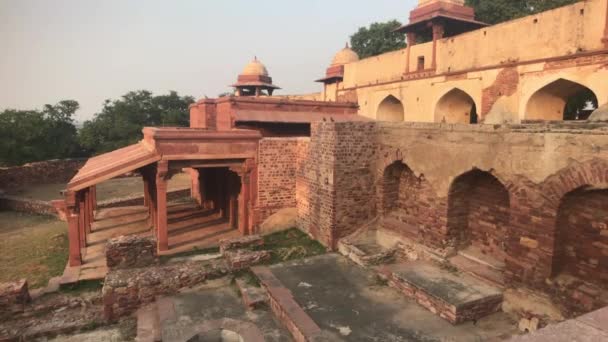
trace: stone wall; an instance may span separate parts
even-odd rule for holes
[[[334,181],[334,152],[336,136],[331,127],[311,123],[314,139],[298,141],[298,151],[296,185],[296,194],[298,215],[297,224],[298,228],[306,232],[327,246],[331,246],[335,241],[332,228],[335,224],[335,207],[336,203]]]
[[[396,207],[389,216],[396,232],[432,248],[445,248],[475,241],[480,249],[505,264],[505,285],[524,286],[548,292],[559,292],[562,304],[585,301],[590,309],[602,304],[590,294],[599,291],[589,282],[606,285],[606,218],[605,195],[582,195],[586,200],[578,199],[562,204],[565,196],[578,189],[606,189],[608,182],[608,126],[588,123],[571,123],[512,125],[459,125],[408,123],[377,123],[317,123],[312,125],[312,136],[298,166],[297,181],[298,228],[308,232],[327,246],[334,247],[337,241],[386,211],[382,202],[395,197],[393,183],[384,184],[387,167],[396,164],[404,164],[403,170],[411,170],[408,176],[399,181],[399,194]],[[558,284],[553,271],[556,265],[563,263],[581,282]],[[577,239],[568,238],[570,243],[558,243],[557,229],[564,226],[564,219]]]
[[[111,271],[107,274],[102,291],[105,318],[109,321],[114,321],[137,310],[140,306],[154,301],[157,296],[175,294],[181,289],[200,284],[207,280],[216,278],[226,275],[229,271],[227,266],[223,260],[215,260],[202,263],[193,262],[189,263],[171,264],[158,267],[123,269]]]
[[[0,189],[7,191],[22,188],[29,185],[56,183],[66,183],[76,174],[78,170],[86,161],[86,159],[66,159],[64,160],[53,160],[31,163],[20,166],[10,167],[4,167],[0,168]]]
[[[108,269],[119,269],[143,267],[154,265],[157,261],[157,251],[155,238],[151,237],[143,237],[135,235],[122,236],[110,239],[107,243],[105,253]]]
[[[296,165],[298,138],[265,138],[260,141],[258,153],[258,163],[257,167],[258,177],[258,189],[256,210],[258,222],[262,222],[267,218],[281,209],[286,208],[292,208],[296,207]]]

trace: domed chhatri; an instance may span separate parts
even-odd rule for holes
[[[344,72],[344,66],[347,64],[359,61],[359,57],[357,53],[349,47],[347,42],[346,46],[335,54],[331,64],[326,70],[326,73],[325,77],[316,81],[322,83],[326,84],[331,84],[340,82],[343,80]]]
[[[266,67],[256,58],[258,57],[254,57],[254,60],[247,64],[243,70],[241,74],[241,75],[254,76],[268,76],[268,72]]]
[[[281,89],[273,84],[272,83],[272,79],[269,75],[267,68],[255,57],[253,61],[246,65],[241,74],[239,75],[236,83],[232,85],[236,90],[236,96],[272,96],[275,89]]]
[[[345,47],[337,53],[335,55],[332,61],[331,67],[332,66],[344,65],[346,64],[359,61],[359,57],[357,53],[349,47],[348,42]]]

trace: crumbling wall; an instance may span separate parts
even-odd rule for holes
[[[109,269],[119,269],[143,267],[149,266],[157,262],[157,250],[155,237],[143,237],[135,235],[128,236],[121,236],[108,240],[105,253],[107,265]]]

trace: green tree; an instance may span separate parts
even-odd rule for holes
[[[73,116],[79,108],[78,102],[71,100],[64,100],[55,105],[45,105],[42,110],[23,110],[7,109],[0,113],[0,161],[1,165],[17,165],[29,162],[79,156],[81,152],[77,137],[77,131],[73,121]]]
[[[466,0],[466,5],[473,7],[475,10],[477,20],[491,24],[495,24],[533,14],[574,3],[581,0]]]
[[[365,58],[400,49],[405,48],[405,38],[402,33],[394,32],[394,30],[400,27],[401,23],[395,19],[387,22],[379,22],[373,23],[368,27],[362,27],[354,34],[350,38],[352,49],[358,54],[360,58]]]
[[[190,96],[180,96],[173,90],[167,95],[154,96],[151,92],[144,90],[128,92],[118,100],[106,100],[101,112],[95,115],[93,119],[85,122],[79,133],[80,144],[91,153],[96,154],[106,152],[132,144],[142,139],[141,129],[146,126],[189,126],[189,105],[194,102],[194,98]]]

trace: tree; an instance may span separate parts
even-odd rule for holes
[[[79,108],[78,102],[71,100],[64,100],[55,105],[45,105],[42,110],[23,110],[7,109],[0,113],[0,154],[0,165],[17,165],[34,161],[81,156],[81,151],[77,138],[77,131],[73,121],[73,116]]]
[[[476,19],[489,24],[495,24],[548,10],[574,3],[581,0],[466,0],[466,5],[473,7],[476,13]]]
[[[401,23],[396,20],[391,20],[391,21],[380,23],[379,22],[373,23],[368,27],[362,27],[354,34],[350,38],[352,49],[358,54],[360,58],[365,58],[396,50],[402,49],[406,46],[405,41],[405,37],[402,33],[394,32],[393,31],[401,26]]]
[[[95,115],[93,119],[85,122],[79,133],[79,139],[82,146],[94,154],[106,152],[132,144],[142,139],[141,129],[146,126],[189,126],[189,105],[194,102],[194,98],[190,96],[181,97],[173,90],[167,95],[154,96],[151,92],[144,90],[128,92],[118,100],[106,100],[101,112]]]

